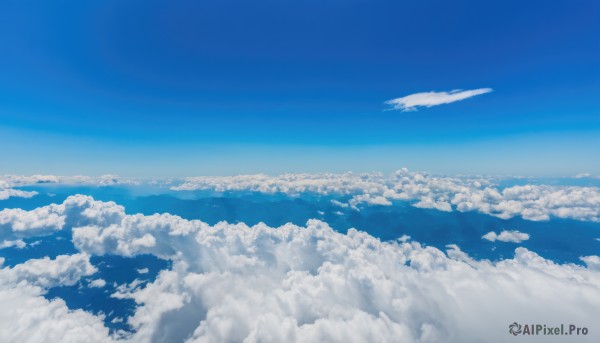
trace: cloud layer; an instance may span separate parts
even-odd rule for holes
[[[57,206],[65,228],[73,226],[73,243],[82,252],[69,258],[35,261],[0,270],[1,275],[20,275],[0,278],[0,300],[10,305],[0,307],[0,337],[9,341],[42,341],[41,337],[67,337],[66,341],[111,341],[99,318],[80,311],[67,311],[63,302],[45,300],[39,296],[48,284],[71,283],[80,276],[93,274],[94,269],[86,264],[87,256],[107,254],[123,255],[150,254],[173,261],[171,270],[162,271],[155,281],[144,286],[136,282],[120,287],[113,297],[134,299],[138,306],[129,323],[136,331],[124,339],[134,342],[366,342],[497,342],[508,336],[507,326],[514,321],[555,324],[572,323],[590,328],[590,335],[575,337],[577,342],[594,342],[600,338],[593,328],[600,311],[600,271],[569,264],[555,264],[524,248],[516,248],[514,258],[495,262],[474,260],[452,244],[446,252],[411,241],[383,242],[363,232],[349,230],[347,234],[337,233],[322,221],[312,220],[303,227],[288,224],[278,228],[222,223],[212,226],[197,220],[187,220],[169,214],[127,215],[123,207],[111,202],[101,202],[85,196],[74,196]],[[47,285],[31,277],[40,271],[48,281]],[[585,257],[589,265],[595,265],[597,257]],[[70,278],[60,278],[66,270],[72,271]],[[32,329],[38,339],[27,336]],[[45,264],[65,265],[43,268]]]
[[[26,191],[14,188],[25,186],[47,184],[79,185],[98,186],[110,186],[127,184],[128,185],[134,185],[141,184],[141,180],[128,178],[121,178],[115,175],[103,175],[98,177],[90,176],[83,176],[79,175],[73,176],[35,175],[29,176],[19,175],[0,175],[0,200],[5,200],[12,197],[31,198],[39,193],[35,191]]]
[[[467,90],[453,90],[449,92],[433,92],[435,91],[427,92],[417,93],[402,97],[389,100],[384,103],[390,105],[391,105],[393,109],[403,111],[416,111],[418,107],[431,107],[455,102],[467,99],[475,96],[492,92],[492,88],[479,88],[481,89]]]
[[[346,197],[351,197],[347,204],[336,200],[335,204],[351,207],[358,210],[360,205],[390,205],[396,200],[411,202],[413,206],[448,211],[476,211],[505,219],[517,216],[533,221],[548,220],[552,217],[600,222],[600,189],[595,187],[556,186],[540,185],[524,185],[500,188],[488,179],[475,177],[435,177],[422,173],[413,172],[403,169],[388,177],[378,173],[364,174],[345,173],[341,174],[285,174],[277,176],[270,176],[262,174],[219,177],[187,177],[184,182],[170,189],[181,191],[199,190],[232,191],[250,191],[266,193],[283,193],[293,196],[310,193]]]
[[[123,184],[140,184],[141,180],[130,178],[123,178],[116,175],[106,174],[108,175],[96,176],[87,176],[81,175],[67,176],[45,175],[33,175],[29,176],[21,175],[6,175],[0,176],[0,189],[5,188],[25,186],[31,185],[50,184],[80,185],[101,186],[109,186]]]
[[[286,174],[271,176],[262,174],[252,175],[200,177],[191,177],[180,180],[155,180],[147,182],[147,185],[171,186],[172,190],[180,191],[209,190],[220,192],[230,192],[246,191],[268,193],[284,193],[291,196],[299,196],[307,194],[326,195],[341,198],[331,200],[339,206],[359,210],[362,205],[376,205],[389,206],[395,201],[408,201],[415,207],[436,209],[442,211],[476,211],[505,219],[517,216],[533,221],[548,220],[552,217],[600,222],[600,189],[595,187],[565,186],[530,184],[502,188],[496,185],[493,179],[478,177],[438,177],[402,169],[390,176],[377,173],[354,174],[350,173],[335,174],[327,173],[305,174]],[[0,179],[0,200],[11,196],[30,197],[38,193],[10,188],[20,186],[45,183],[80,184],[99,186],[120,184],[141,185],[144,181],[133,179],[125,179],[110,175],[98,177],[75,176],[69,177],[40,175],[28,176],[9,176]],[[2,225],[2,216],[7,213],[0,212],[0,225]]]

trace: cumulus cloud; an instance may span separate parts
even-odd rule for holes
[[[187,220],[170,214],[128,215],[123,207],[113,202],[101,202],[85,196],[72,196],[59,205],[64,222],[72,226],[73,243],[82,253],[57,258],[34,260],[9,268],[0,269],[0,340],[11,341],[73,341],[99,342],[112,340],[99,317],[80,311],[69,311],[61,300],[47,301],[40,296],[44,288],[60,284],[75,284],[81,277],[93,275],[95,268],[89,264],[89,255],[113,254],[127,256],[150,254],[172,261],[172,269],[161,271],[155,281],[144,284],[138,280],[119,287],[112,296],[119,299],[133,299],[138,306],[128,322],[136,332],[122,339],[134,342],[314,342],[318,341],[339,342],[456,342],[497,341],[508,335],[507,327],[511,322],[571,323],[592,328],[600,312],[600,272],[597,268],[598,256],[581,257],[589,268],[568,264],[556,264],[524,248],[517,248],[513,258],[496,262],[475,260],[452,244],[446,251],[420,245],[405,236],[401,241],[383,242],[365,233],[350,228],[346,235],[335,231],[324,222],[312,219],[303,227],[290,224],[275,228],[260,224],[252,226],[222,222],[212,226],[198,220]],[[589,335],[577,337],[577,342],[596,342],[600,336],[591,330]]]
[[[6,240],[0,243],[0,249],[14,247],[21,249],[25,248],[28,245],[22,240],[17,240],[9,241],[11,240]]]
[[[64,226],[64,205],[59,205],[53,204],[48,206],[40,207],[30,211],[26,211],[21,209],[5,209],[0,211],[0,239],[7,241],[15,241],[24,238],[46,235],[59,230]]]
[[[498,241],[504,242],[521,243],[521,242],[529,239],[531,235],[515,230],[508,231],[504,230],[499,234],[494,233],[496,232],[491,231],[482,236],[482,240],[483,239],[493,242]]]
[[[352,197],[347,203],[334,198],[331,203],[340,207],[351,207],[357,210],[362,205],[370,205],[389,206],[394,201],[407,201],[416,207],[436,209],[442,211],[476,211],[505,219],[517,216],[533,221],[548,220],[553,217],[600,222],[600,189],[596,187],[587,187],[543,185],[523,185],[501,188],[495,185],[493,180],[477,177],[436,177],[424,173],[410,172],[406,169],[402,169],[387,177],[379,173],[355,174],[351,173],[335,174],[328,173],[310,174],[285,174],[277,176],[270,176],[262,174],[219,177],[192,177],[184,179],[182,183],[170,188],[177,191],[212,190],[220,192],[231,191],[247,191],[271,194],[276,193],[284,193],[291,196],[297,196],[309,193],[332,196]]]
[[[556,264],[524,248],[517,248],[513,258],[496,262],[475,260],[452,244],[446,252],[411,241],[382,242],[366,233],[352,229],[346,234],[338,233],[321,221],[311,220],[304,227],[288,224],[275,229],[262,224],[250,227],[244,224],[219,223],[213,226],[198,220],[187,220],[169,214],[127,215],[124,208],[114,203],[96,201],[89,197],[77,196],[64,201],[65,222],[73,223],[73,242],[82,253],[75,260],[83,267],[90,254],[114,254],[126,256],[149,254],[173,261],[171,270],[161,271],[155,281],[143,284],[138,281],[118,288],[112,297],[133,299],[138,305],[133,316],[127,320],[136,332],[125,339],[135,342],[309,342],[322,341],[337,342],[392,341],[415,342],[453,342],[496,341],[507,335],[507,327],[511,322],[571,323],[591,327],[600,313],[600,272],[590,267],[596,258],[582,258],[590,268],[567,264]],[[35,299],[43,310],[52,306],[59,307],[58,313],[45,313],[45,321],[58,320],[81,321],[88,342],[110,339],[95,317],[79,312],[66,311],[63,305],[28,295],[28,300]],[[3,306],[0,310],[0,331],[7,336],[7,325],[33,327],[34,320]],[[578,342],[595,342],[599,337],[594,330],[587,336],[576,337]],[[24,285],[44,285],[28,275],[20,279]],[[36,329],[41,338],[47,329],[55,333],[59,330],[49,324]],[[79,271],[74,279],[92,273],[88,267],[70,268]],[[13,303],[26,309],[32,309],[25,303]],[[69,283],[56,276],[48,279]],[[7,292],[0,286],[0,298]],[[8,341],[24,337],[13,335]],[[21,299],[26,295],[16,294],[14,298]]]
[[[433,92],[435,91],[427,92],[417,93],[402,97],[389,100],[384,103],[386,104],[391,105],[394,110],[407,111],[415,111],[419,107],[431,107],[455,102],[467,99],[475,96],[492,92],[492,88],[479,88],[481,89],[467,90],[453,90],[449,92]]]
[[[580,259],[591,269],[592,269],[600,271],[600,256],[594,255],[590,255],[592,256],[588,256],[580,257]]]
[[[0,188],[0,200],[5,200],[11,197],[31,198],[32,197],[38,194],[36,191],[25,191],[16,189],[6,188]]]
[[[71,196],[61,204],[52,204],[28,211],[18,208],[9,208],[0,210],[0,238],[5,242],[17,242],[24,238],[48,235],[60,230],[67,224],[71,226],[84,225],[90,223],[97,223],[93,220],[98,220],[102,223],[115,220],[114,215],[118,216],[122,215],[122,207],[110,202],[104,203],[95,201],[89,197],[78,195],[76,196]],[[69,219],[68,223],[66,220],[67,216]]]
[[[0,200],[5,200],[11,197],[15,197],[30,198],[38,194],[37,192],[33,191],[25,191],[17,189],[12,189],[13,185],[0,177]]]
[[[28,284],[46,288],[62,285],[63,286],[71,286],[78,282],[82,276],[88,276],[93,274],[98,270],[90,263],[88,254],[75,254],[73,255],[61,255],[52,260],[48,258],[36,259],[31,259],[24,263],[18,264],[12,268],[8,268],[0,269],[0,274],[4,282],[16,285],[24,281]]]
[[[106,281],[102,279],[96,279],[92,281],[91,281],[88,286],[94,288],[102,288],[106,286]]]
[[[220,223],[212,227],[200,221],[185,221],[170,215],[140,216],[126,216],[121,223],[87,232],[74,232],[74,241],[83,250],[99,245],[104,253],[149,253],[174,260],[173,270],[161,272],[156,281],[144,287],[130,287],[118,296],[134,299],[140,306],[128,322],[137,329],[135,339],[143,341],[177,341],[187,339],[191,342],[286,341],[342,341],[346,342],[383,341],[431,342],[486,341],[491,336],[506,334],[505,326],[514,321],[515,312],[522,320],[559,321],[563,318],[585,322],[598,312],[600,301],[600,275],[590,270],[572,265],[557,265],[523,248],[516,249],[514,258],[496,263],[472,260],[455,245],[447,253],[415,243],[384,243],[364,233],[351,229],[347,235],[337,233],[323,222],[312,220],[304,228],[288,224],[276,229],[261,224],[251,227],[241,224]],[[132,243],[149,233],[160,238],[154,247],[141,247]],[[586,297],[584,309],[574,305]],[[567,298],[558,296],[569,289]],[[519,294],[528,294],[526,303]],[[94,244],[86,244],[81,240],[88,240]],[[482,301],[489,305],[482,309]]]
[[[109,336],[109,331],[103,324],[103,318],[80,310],[70,310],[62,299],[46,300],[43,295],[49,287],[74,285],[83,277],[92,275],[98,270],[90,263],[88,254],[79,253],[72,255],[61,255],[53,259],[46,258],[29,260],[13,267],[0,268],[0,336],[0,341],[5,342],[111,342],[119,333]],[[0,258],[0,267],[5,260]]]
[[[81,310],[69,310],[64,301],[60,299],[47,300],[42,296],[43,290],[38,287],[28,285],[23,283],[17,287],[7,287],[0,284],[0,302],[2,306],[0,310],[0,341],[5,342],[112,342],[108,330],[103,324],[102,318]]]

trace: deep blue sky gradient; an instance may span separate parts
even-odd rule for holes
[[[452,173],[518,173],[560,175],[588,172],[600,174],[600,48],[600,4],[596,1],[336,1],[41,1],[8,0],[0,4],[0,149],[3,173],[118,174],[133,176],[176,176],[256,172],[370,170],[391,170],[402,167]],[[418,92],[476,88],[491,87],[494,92],[455,103],[409,112],[385,111],[384,101]]]

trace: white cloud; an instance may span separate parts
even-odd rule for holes
[[[95,279],[89,283],[89,287],[96,288],[102,288],[106,286],[106,281],[102,279]]]
[[[600,221],[600,189],[596,187],[533,185],[522,185],[503,188],[494,185],[494,181],[479,177],[436,177],[403,169],[388,177],[378,173],[360,174],[347,173],[339,174],[322,173],[318,174],[285,174],[277,176],[257,175],[247,175],[220,177],[192,177],[184,179],[182,183],[170,188],[179,191],[203,190],[226,191],[250,191],[270,194],[279,193],[295,196],[310,193],[333,196],[352,196],[346,205],[337,199],[332,199],[332,204],[342,207],[347,205],[358,210],[360,205],[391,205],[393,201],[410,201],[414,207],[431,208],[443,211],[477,211],[505,219],[517,216],[533,221],[548,220],[552,217],[591,221]]]
[[[0,243],[0,249],[14,247],[21,249],[25,248],[28,245],[22,240],[17,240],[9,241],[11,240],[6,240]]]
[[[116,323],[120,323],[124,322],[124,319],[120,317],[116,317],[112,319],[111,322],[111,323],[115,324]]]
[[[482,236],[482,238],[492,242],[499,241],[504,242],[521,243],[521,242],[529,239],[531,235],[515,230],[508,231],[504,230],[499,234],[494,233],[496,232],[491,231],[486,234]]]
[[[102,319],[82,310],[69,310],[62,299],[47,300],[41,296],[42,289],[26,284],[22,284],[18,287],[10,287],[0,286],[0,302],[2,306],[0,310],[0,342],[29,342],[33,343],[44,342],[113,342],[109,337],[108,329],[104,327]]]
[[[59,181],[59,177],[51,175],[33,175],[29,176],[19,175],[4,175],[0,177],[0,184],[4,183],[10,187],[14,187],[30,185],[38,184],[51,183],[56,183]]]
[[[146,233],[143,237],[135,239],[132,243],[134,246],[149,247],[147,248],[152,247],[156,245],[156,240],[153,235]]]
[[[496,241],[497,237],[498,237],[496,233],[492,231],[489,232],[482,236],[482,240],[483,239],[493,242]]]
[[[429,107],[452,103],[458,101],[464,100],[475,96],[492,92],[492,88],[479,88],[481,89],[467,90],[466,91],[460,90],[453,90],[449,92],[433,92],[435,91],[418,93],[386,101],[385,103],[392,106],[393,109],[403,111],[413,111],[417,110],[417,107]]]
[[[305,173],[298,174],[284,174],[274,177],[263,174],[230,176],[219,176],[193,177],[185,178],[183,183],[170,188],[174,190],[182,191],[191,190],[214,190],[219,192],[230,191],[249,191],[269,194],[278,193],[285,193],[291,195],[298,195],[303,193],[330,194],[348,194],[360,192],[366,189],[370,189],[382,191],[382,185],[378,182],[377,177],[381,178],[382,174],[360,174],[346,173],[342,174],[322,173],[309,174]]]
[[[451,204],[445,200],[436,200],[429,196],[422,196],[419,201],[413,204],[413,206],[420,208],[428,208],[446,212],[451,212],[452,210]]]
[[[5,189],[1,188],[0,189],[0,200],[5,200],[11,197],[31,198],[32,197],[38,194],[37,192],[33,191],[25,191],[16,189],[6,188]]]
[[[46,235],[59,230],[64,226],[64,206],[52,204],[48,206],[40,207],[30,211],[26,211],[21,209],[5,209],[0,211],[0,239],[9,240],[13,241],[24,238],[37,236]]]
[[[590,255],[592,256],[588,256],[580,257],[580,258],[588,267],[588,268],[600,271],[600,256],[594,255]]]
[[[363,194],[359,195],[355,195],[349,202],[350,207],[356,209],[358,204],[364,203],[370,205],[390,206],[392,203],[390,200],[383,196],[380,195]]]
[[[146,274],[150,271],[149,270],[148,268],[142,268],[135,270],[140,274]]]
[[[343,203],[339,201],[334,199],[335,200],[331,200],[331,203],[335,206],[343,208],[348,208],[349,206],[349,204],[347,203]]]
[[[133,178],[124,178],[117,175],[106,174],[101,176],[87,176],[81,175],[67,176],[45,175],[33,175],[29,176],[23,175],[0,175],[0,200],[3,200],[2,195],[2,188],[8,188],[35,185],[52,184],[73,185],[102,186],[125,185],[137,185],[142,183],[142,180]],[[162,182],[166,182],[169,180],[153,180],[149,181],[155,184]],[[24,192],[23,194],[35,193],[26,197],[29,197],[38,193],[36,192]]]
[[[455,246],[450,246],[447,255],[435,248],[422,246],[415,242],[382,242],[365,233],[350,229],[347,235],[336,232],[323,222],[311,219],[304,228],[289,224],[276,229],[261,224],[251,227],[241,224],[220,223],[212,226],[197,220],[187,220],[167,214],[149,216],[124,214],[124,209],[117,205],[98,202],[93,207],[106,209],[87,216],[87,220],[97,224],[74,228],[73,241],[81,251],[96,254],[153,254],[173,261],[173,270],[161,272],[155,281],[140,288],[139,283],[120,288],[114,297],[134,299],[139,305],[129,323],[137,330],[131,341],[182,341],[188,338],[190,342],[289,341],[337,341],[352,342],[375,341],[436,342],[486,341],[506,334],[506,326],[514,321],[557,322],[569,321],[591,326],[590,320],[600,315],[600,272],[578,266],[555,264],[524,248],[515,249],[515,258],[498,262],[475,261]],[[149,234],[156,239],[154,245],[133,243]],[[599,337],[593,334],[579,339],[591,342]],[[81,213],[72,212],[72,216],[81,217]],[[100,219],[107,214],[111,219]]]
[[[62,255],[55,258],[32,259],[12,267],[0,268],[0,338],[0,342],[112,342],[108,329],[104,327],[102,318],[80,310],[69,310],[64,301],[60,299],[46,300],[43,295],[49,287],[74,285],[83,277],[96,273],[96,268],[91,265],[88,255],[82,253],[71,255]],[[0,257],[0,266],[4,260]]]
[[[62,229],[66,226],[104,225],[120,221],[124,215],[124,211],[122,206],[117,205],[113,202],[99,202],[88,196],[80,195],[69,196],[62,204],[52,204],[27,211],[20,209],[6,209],[0,210],[0,239],[7,241],[12,241],[30,237],[37,237],[51,234]]]
[[[411,236],[405,234],[403,235],[399,238],[398,239],[399,242],[408,242],[411,238]]]
[[[556,185],[524,185],[501,188],[494,185],[494,181],[480,177],[435,177],[424,173],[412,172],[403,169],[388,177],[378,173],[355,174],[351,173],[335,174],[328,173],[306,174],[284,174],[277,176],[270,176],[262,174],[219,177],[190,177],[170,188],[177,191],[210,190],[219,192],[232,191],[246,191],[268,193],[284,193],[291,196],[298,196],[308,193],[335,196],[352,196],[345,204],[338,199],[332,199],[333,205],[350,207],[357,210],[363,205],[389,206],[395,201],[409,201],[416,207],[436,209],[442,211],[476,211],[506,219],[516,216],[520,216],[528,220],[548,220],[552,217],[591,221],[600,221],[600,191],[598,187],[554,186]],[[8,187],[49,182],[87,184],[91,185],[140,184],[141,180],[120,178],[112,175],[98,177],[78,176],[67,177],[37,175],[31,176],[9,176],[0,179],[0,199],[3,190],[7,192]],[[33,196],[35,192],[26,192],[15,196]],[[25,191],[10,189],[11,194]],[[174,180],[166,180],[164,185],[171,184]]]
[[[5,200],[11,197],[15,197],[30,198],[38,194],[37,192],[33,191],[25,191],[11,188],[15,185],[5,180],[0,176],[0,200]]]
[[[47,257],[40,259],[31,259],[24,263],[15,266],[11,268],[0,269],[0,274],[4,282],[16,285],[23,281],[30,285],[33,285],[45,288],[63,285],[69,286],[77,283],[82,276],[88,276],[94,274],[97,270],[89,261],[89,255],[80,253],[73,255],[61,255],[52,260]]]
[[[27,331],[14,331],[15,327],[34,330],[36,336],[28,341],[52,340],[65,332],[68,342],[78,326],[81,336],[90,342],[110,340],[99,318],[80,311],[68,311],[61,301],[48,302],[30,290],[36,285],[45,287],[56,283],[67,284],[94,272],[86,264],[88,254],[115,254],[122,255],[151,254],[172,261],[173,269],[160,272],[155,281],[142,286],[139,280],[118,288],[114,298],[131,298],[139,305],[128,322],[137,331],[126,339],[133,342],[167,341],[208,342],[363,342],[367,341],[438,342],[497,341],[508,335],[507,326],[514,321],[530,323],[574,323],[592,328],[600,312],[600,272],[591,266],[597,258],[583,257],[589,268],[568,264],[556,264],[524,248],[516,248],[514,258],[495,262],[474,260],[454,245],[445,252],[406,239],[402,242],[382,242],[368,234],[351,229],[345,234],[337,232],[321,221],[311,219],[305,227],[288,224],[275,229],[262,224],[251,227],[244,224],[219,223],[212,226],[198,220],[187,220],[169,214],[127,215],[123,207],[111,202],[96,201],[89,197],[77,196],[64,201],[65,222],[74,223],[73,242],[82,253],[54,265],[69,264],[72,277],[57,277],[69,274],[56,266],[48,268],[52,261],[30,262],[30,268],[42,273],[48,281],[39,281],[36,272],[26,272],[24,267],[5,268],[0,272],[11,273],[18,268],[21,278],[0,276],[0,341],[27,341]],[[576,337],[577,342],[597,342],[600,332],[590,330],[589,335]],[[138,244],[151,241],[148,235],[152,235],[154,244]]]

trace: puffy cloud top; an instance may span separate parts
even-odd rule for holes
[[[160,272],[156,280],[143,286],[137,282],[119,288],[113,297],[133,299],[138,305],[134,315],[127,320],[136,332],[122,339],[134,342],[366,342],[492,342],[507,337],[507,326],[514,321],[533,323],[574,323],[591,328],[600,314],[600,271],[570,264],[556,264],[524,248],[516,248],[514,258],[495,262],[474,260],[455,246],[449,246],[446,252],[410,241],[408,237],[396,242],[383,242],[365,233],[350,229],[347,234],[338,233],[321,221],[311,220],[304,227],[288,224],[275,229],[262,224],[251,227],[244,224],[219,223],[212,226],[197,220],[187,220],[169,214],[143,215],[126,215],[123,207],[113,203],[96,201],[89,197],[77,196],[67,199],[63,205],[65,222],[74,223],[73,242],[82,253],[66,259],[36,261],[0,270],[4,275],[23,275],[0,278],[4,280],[20,280],[18,289],[12,282],[0,284],[0,299],[9,301],[10,306],[0,308],[0,337],[12,341],[42,341],[28,338],[29,330],[34,330],[36,337],[70,337],[70,341],[107,341],[117,337],[109,337],[97,317],[78,311],[67,311],[61,302],[49,302],[39,297],[34,288],[58,283],[71,283],[75,278],[94,272],[86,266],[87,256],[94,254],[115,254],[122,255],[151,254],[173,261],[172,269]],[[577,337],[577,342],[596,342],[600,337],[597,332],[590,330],[590,335]],[[48,269],[43,275],[49,280],[46,284],[31,276]],[[32,303],[45,315],[43,319],[31,314]],[[49,263],[65,265],[66,269],[41,267]],[[74,278],[61,278],[64,270],[73,271]],[[589,266],[593,265],[598,257],[585,257]],[[17,322],[22,331],[13,331]]]
[[[46,288],[62,285],[70,286],[75,284],[83,276],[93,275],[97,270],[89,261],[89,256],[86,254],[75,254],[73,255],[62,255],[53,260],[48,258],[38,259],[31,259],[24,263],[19,264],[12,268],[8,268],[0,269],[0,273],[4,282],[18,284],[23,281],[30,285],[34,285]]]
[[[49,234],[62,228],[65,222],[64,213],[64,205],[57,205],[53,204],[51,205],[37,208],[31,211],[25,211],[21,209],[5,209],[0,211],[0,239],[9,240],[15,240],[23,238],[45,235]]]

